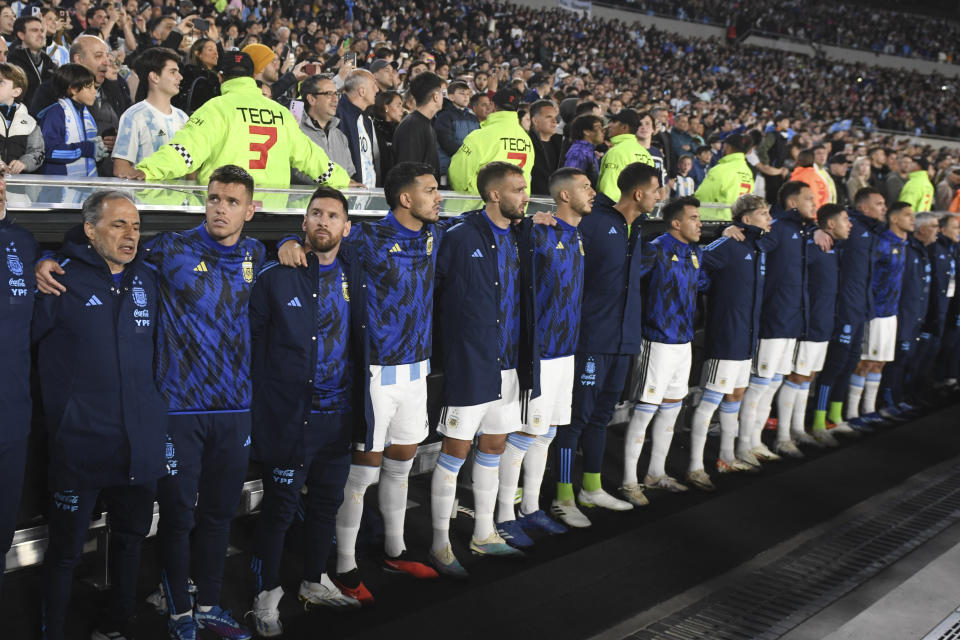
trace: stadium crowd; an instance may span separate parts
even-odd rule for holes
[[[23,478],[31,410],[30,370],[36,368],[48,438],[50,509],[42,600],[44,638],[63,638],[73,576],[97,500],[110,512],[112,597],[93,640],[131,638],[141,546],[159,502],[158,547],[162,576],[158,602],[173,640],[194,640],[200,630],[231,639],[280,636],[281,564],[286,531],[302,509],[305,529],[299,599],[307,606],[354,608],[373,603],[356,550],[367,490],[376,483],[384,528],[383,571],[419,579],[468,578],[450,531],[460,473],[471,452],[474,531],[467,548],[481,557],[519,557],[541,537],[590,526],[590,509],[626,511],[648,504],[647,492],[714,491],[717,474],[760,472],[765,465],[912,419],[960,392],[960,297],[955,293],[960,244],[960,165],[952,151],[870,136],[835,121],[849,112],[815,121],[787,96],[825,86],[798,70],[797,88],[734,106],[719,70],[715,96],[651,95],[649,85],[621,84],[626,41],[677,53],[671,36],[596,22],[574,24],[558,12],[528,13],[527,31],[502,25],[506,6],[324,5],[284,26],[285,5],[230,4],[214,19],[192,15],[190,5],[85,7],[80,1],[69,50],[59,51],[67,24],[57,8],[14,20],[9,28],[25,44],[0,65],[0,98],[7,97],[7,170],[165,181],[192,175],[207,188],[203,223],[141,242],[138,204],[122,189],[91,194],[56,256],[41,255],[31,233],[3,217],[0,232],[10,303],[1,316],[3,362],[0,399],[8,424],[0,442],[0,542],[10,548]],[[253,547],[247,616],[235,616],[220,600],[230,528],[251,458],[262,464],[263,497]],[[297,234],[280,241],[275,262],[243,226],[255,216],[254,189],[292,183],[317,183]],[[443,443],[431,480],[432,540],[405,541],[408,479],[417,450],[434,426]],[[607,426],[623,396],[632,404],[619,479],[602,478]],[[381,221],[351,221],[344,187],[381,186],[390,211]],[[693,75],[700,46],[644,74],[683,84]],[[444,184],[482,199],[482,209],[440,219]],[[666,463],[683,403],[690,407],[689,461]],[[440,425],[428,424],[426,378],[436,368],[444,377]],[[695,322],[706,312],[703,371],[692,371]],[[702,218],[730,221],[717,241],[701,248]],[[531,193],[552,199],[556,212],[525,216]],[[705,461],[705,444],[712,421],[719,422],[719,455]],[[558,483],[541,491],[550,455]],[[602,42],[607,58],[578,48]],[[18,98],[29,95],[40,129]],[[637,469],[650,430],[648,467]],[[429,11],[432,31],[414,31]],[[573,53],[573,62],[551,60],[560,50]],[[54,41],[41,42],[49,18]]]
[[[768,34],[784,35],[818,44],[860,49],[898,56],[920,58],[942,62],[958,61],[957,38],[960,33],[960,24],[946,16],[924,15],[915,7],[913,11],[895,10],[899,3],[888,3],[890,7],[876,7],[877,3],[836,2],[788,0],[742,0],[732,3],[719,0],[618,0],[617,4],[623,4],[633,9],[683,20],[725,26],[734,25],[739,30],[755,29]]]

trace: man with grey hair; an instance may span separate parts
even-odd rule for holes
[[[338,125],[348,139],[352,161],[359,181],[368,187],[382,186],[383,178],[380,174],[380,165],[379,148],[372,120],[366,113],[367,109],[373,105],[379,89],[374,75],[364,69],[355,69],[348,74],[344,82],[342,95],[337,106],[336,115],[340,121]]]
[[[300,86],[300,94],[306,105],[306,110],[300,125],[301,130],[316,144],[322,148],[330,159],[344,168],[348,175],[354,178],[356,171],[351,155],[350,142],[344,132],[339,128],[340,120],[336,115],[340,95],[332,76],[328,74],[319,74],[308,77]],[[314,180],[294,168],[293,173],[293,182],[300,184],[316,184]]]
[[[61,251],[61,263],[71,262],[61,281],[68,290],[62,295],[39,295],[32,323],[33,342],[38,343],[38,368],[49,435],[49,487],[51,494],[42,612],[46,639],[62,640],[74,569],[81,557],[91,517],[98,499],[106,505],[110,524],[109,567],[112,586],[107,616],[91,637],[97,640],[130,636],[142,541],[150,530],[157,480],[168,473],[164,452],[167,429],[166,405],[154,380],[155,331],[158,305],[156,271],[143,262],[140,247],[140,216],[129,194],[116,190],[94,192],[82,207],[82,242],[66,242]]]

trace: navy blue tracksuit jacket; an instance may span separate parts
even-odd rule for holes
[[[39,343],[38,367],[49,434],[51,462],[49,466],[51,490],[75,490],[148,483],[167,474],[164,452],[167,432],[167,407],[154,381],[154,358],[158,295],[155,272],[138,256],[124,271],[118,284],[104,261],[90,245],[67,243],[63,247],[66,275],[59,278],[68,290],[60,296],[41,295],[37,300],[33,322],[33,341]]]
[[[845,246],[844,242],[836,242],[830,251],[824,252],[815,244],[811,235],[807,241],[807,290],[810,307],[808,323],[802,339],[809,342],[826,342],[831,339],[835,326],[839,279],[839,263]]]
[[[925,332],[932,334],[938,338],[945,332],[948,309],[953,298],[948,297],[951,280],[956,288],[956,263],[953,242],[941,234],[937,240],[926,248],[931,266],[931,284],[929,308],[923,328]]]
[[[800,338],[805,332],[809,311],[806,262],[809,249],[806,241],[815,229],[813,224],[804,220],[795,208],[787,212],[778,211],[774,213],[774,218],[769,235],[769,251],[761,317],[760,337],[764,339],[773,338]]]
[[[905,266],[901,291],[899,299],[897,333],[899,343],[911,343],[918,337],[929,307],[931,291],[931,268],[929,255],[926,248],[911,234],[907,241]]]
[[[764,232],[757,227],[740,223],[733,223],[746,235],[743,243],[723,236],[704,248],[702,255],[703,265],[710,276],[710,285],[707,295],[707,312],[705,350],[707,359],[742,361],[751,359],[758,341],[767,255],[764,249]]]
[[[845,241],[840,259],[840,275],[838,292],[835,334],[841,333],[844,326],[858,327],[873,317],[872,264],[877,239],[884,229],[883,222],[869,217],[856,209],[850,208],[847,213],[852,226],[848,239]]]
[[[0,432],[0,444],[24,440],[29,432],[31,414],[30,377],[30,329],[34,304],[36,285],[33,268],[37,252],[37,243],[28,231],[4,218],[0,223],[0,244],[3,248],[3,257],[0,263],[0,299],[3,305],[3,311],[0,315],[0,360],[3,364],[0,369],[0,413],[4,418],[4,427]]]

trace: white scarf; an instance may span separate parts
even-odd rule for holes
[[[76,110],[72,101],[68,99],[63,98],[57,101],[64,113],[66,136],[65,143],[70,144],[78,143],[97,137],[97,126],[88,108],[84,108],[82,116]],[[66,166],[67,176],[97,176],[96,162],[93,158],[82,157]]]

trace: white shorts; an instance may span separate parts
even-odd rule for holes
[[[828,341],[820,342],[801,341],[797,342],[794,353],[793,364],[793,372],[800,375],[809,376],[816,372],[820,372],[823,368],[829,343]]]
[[[668,344],[643,340],[640,358],[638,363],[639,377],[636,386],[638,393],[634,395],[636,402],[660,405],[664,398],[681,399],[687,395],[692,356],[691,343],[677,344]]]
[[[890,362],[894,360],[896,352],[897,316],[892,316],[875,318],[867,323],[864,329],[861,357],[864,360],[883,362]]]
[[[523,432],[532,435],[545,435],[551,425],[564,425],[569,424],[571,417],[572,394],[574,378],[574,355],[540,360],[540,385],[541,395],[535,398],[530,398],[530,392],[524,392],[524,400],[522,408]]]
[[[737,361],[731,360],[709,359],[703,364],[702,384],[705,389],[725,394],[732,394],[737,388],[746,388],[749,384],[752,362],[748,360]]]
[[[373,452],[380,452],[390,444],[409,445],[421,443],[428,435],[427,398],[427,387],[426,378],[430,371],[429,359],[416,363],[386,366],[380,365],[370,365],[370,393],[374,416]],[[364,444],[357,444],[357,450],[364,450]]]
[[[520,430],[522,425],[520,406],[519,380],[515,369],[501,371],[501,397],[496,400],[477,405],[445,408],[438,431],[441,435],[455,439],[471,441],[477,434],[507,434]]]
[[[796,342],[796,338],[770,338],[760,340],[753,362],[753,374],[763,378],[771,378],[776,374],[787,375],[791,373],[794,351]]]

